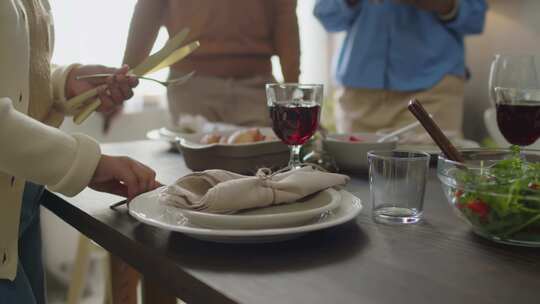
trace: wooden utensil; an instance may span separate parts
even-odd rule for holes
[[[444,154],[451,160],[462,163],[465,161],[462,155],[444,134],[437,124],[432,120],[430,116],[418,100],[412,99],[409,103],[408,108],[410,112],[414,115],[431,137]]]

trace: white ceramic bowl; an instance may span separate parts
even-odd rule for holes
[[[349,133],[345,134],[329,134],[323,142],[324,149],[333,156],[340,170],[346,171],[352,173],[366,173],[369,169],[367,157],[367,152],[374,150],[391,150],[395,149],[397,142],[397,138],[393,138],[381,143],[376,141],[383,136],[372,133]],[[350,141],[349,138],[352,136],[362,139],[358,142]]]
[[[332,210],[337,207],[341,199],[340,193],[333,189],[327,189],[297,202],[278,205],[262,208],[254,209],[231,215],[218,214],[187,210],[183,210],[179,211],[193,224],[201,227],[220,229],[264,229],[300,226],[320,217],[324,213]]]

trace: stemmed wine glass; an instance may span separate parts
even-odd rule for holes
[[[540,136],[540,84],[538,81],[537,69],[534,55],[496,55],[491,66],[489,84],[489,95],[496,108],[497,116],[497,123],[502,134],[509,143],[517,145],[524,146],[533,144]]]
[[[301,167],[300,154],[300,150],[303,144],[309,140],[318,128],[323,97],[323,85],[319,84],[305,84],[289,83],[281,84],[275,83],[266,85],[267,104],[268,104],[273,130],[280,140],[290,147],[291,153],[289,163],[289,167],[294,169]]]

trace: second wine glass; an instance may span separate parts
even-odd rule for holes
[[[509,143],[522,146],[526,146],[534,143],[540,136],[540,85],[537,74],[537,68],[534,55],[496,55],[492,63],[491,67],[489,83],[489,94],[492,101],[495,106],[497,115],[497,124],[502,134]]]

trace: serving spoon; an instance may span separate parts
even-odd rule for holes
[[[437,145],[441,150],[450,160],[462,163],[464,162],[464,157],[456,148],[442,131],[439,127],[432,119],[425,109],[417,99],[413,99],[409,102],[408,107],[409,111],[413,114],[422,125]]]

